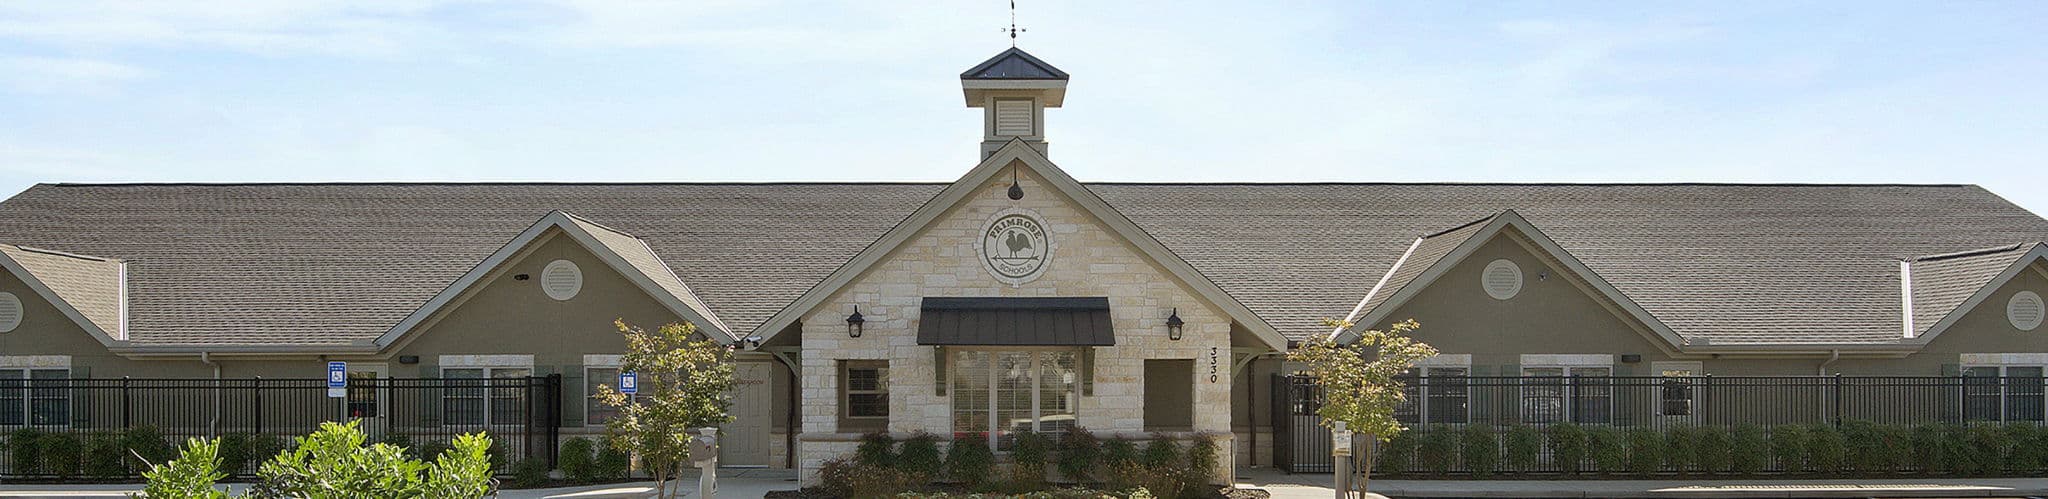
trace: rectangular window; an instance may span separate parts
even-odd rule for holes
[[[2044,411],[2043,366],[1973,366],[1962,369],[1965,419],[1971,421],[2043,421]]]
[[[1612,397],[1611,368],[1603,366],[1534,366],[1522,368],[1523,384],[1521,391],[1521,414],[1523,422],[1540,424],[1567,421],[1579,423],[1608,423],[1611,419]]]
[[[526,384],[523,380],[531,375],[531,369],[523,367],[469,367],[465,368],[444,368],[441,375],[449,386],[444,392],[444,424],[457,425],[503,425],[524,424],[526,420]]]
[[[857,421],[852,422],[863,429],[881,429],[886,426],[886,421],[889,416],[889,369],[886,361],[841,361],[841,398],[842,416],[849,420],[868,420],[867,424]],[[878,428],[864,428],[873,424]]]
[[[1397,420],[1405,423],[1462,424],[1469,422],[1469,367],[1421,367],[1409,369],[1400,379],[1403,384],[1404,400],[1395,410]]]
[[[1077,352],[1069,350],[1025,351],[984,351],[966,350],[954,353],[951,377],[956,438],[984,432],[997,449],[1007,449],[1011,438],[1019,432],[1050,432],[1061,431],[1076,424],[1079,380]]]
[[[1143,414],[1144,430],[1149,431],[1192,431],[1192,414],[1195,408],[1193,401],[1194,361],[1189,359],[1148,359],[1143,361],[1144,371]]]
[[[620,372],[619,367],[586,367],[585,372],[585,420],[587,426],[602,426],[619,414],[619,409],[603,403],[595,398],[599,391],[599,386],[611,386],[616,387]],[[628,395],[629,402],[633,395]]]
[[[348,413],[351,418],[370,418],[378,416],[378,373],[366,371],[349,371],[347,375],[347,394]]]
[[[0,371],[0,425],[68,425],[70,421],[70,408],[69,369],[5,369]]]
[[[1662,377],[1657,390],[1659,399],[1658,412],[1661,416],[1688,417],[1693,416],[1698,395],[1696,378],[1700,373],[1695,363],[1653,363],[1666,365],[1670,367],[1656,367],[1658,375]]]

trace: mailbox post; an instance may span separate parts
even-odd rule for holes
[[[708,499],[714,497],[716,489],[717,449],[717,428],[711,427],[699,429],[699,436],[692,438],[690,452],[692,460],[700,468],[700,478],[698,490],[698,497]]]
[[[1335,499],[1347,499],[1350,495],[1352,473],[1351,469],[1352,461],[1352,447],[1353,432],[1348,429],[1346,423],[1342,421],[1335,421],[1332,427],[1332,437],[1333,477],[1335,481]]]

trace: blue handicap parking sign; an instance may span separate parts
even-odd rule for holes
[[[332,388],[345,388],[347,385],[347,371],[346,362],[336,361],[328,363],[327,370],[327,387]]]
[[[637,394],[637,374],[632,372],[621,372],[618,385],[620,393],[627,394]]]

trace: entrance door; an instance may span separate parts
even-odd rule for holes
[[[774,364],[767,362],[739,362],[735,368],[735,388],[732,397],[732,413],[734,420],[723,427],[720,445],[720,464],[727,466],[764,467],[769,463],[769,432],[773,394],[771,382]]]
[[[347,371],[348,385],[345,400],[345,416],[350,421],[360,421],[359,425],[372,442],[381,439],[388,430],[388,400],[390,391],[386,366],[379,364],[352,364]]]

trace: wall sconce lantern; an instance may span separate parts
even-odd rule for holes
[[[1178,316],[1176,306],[1166,320],[1166,325],[1168,329],[1169,339],[1173,341],[1178,341],[1182,339],[1185,322]]]
[[[847,317],[848,333],[852,338],[860,338],[863,333],[865,320],[856,306],[854,312]]]

